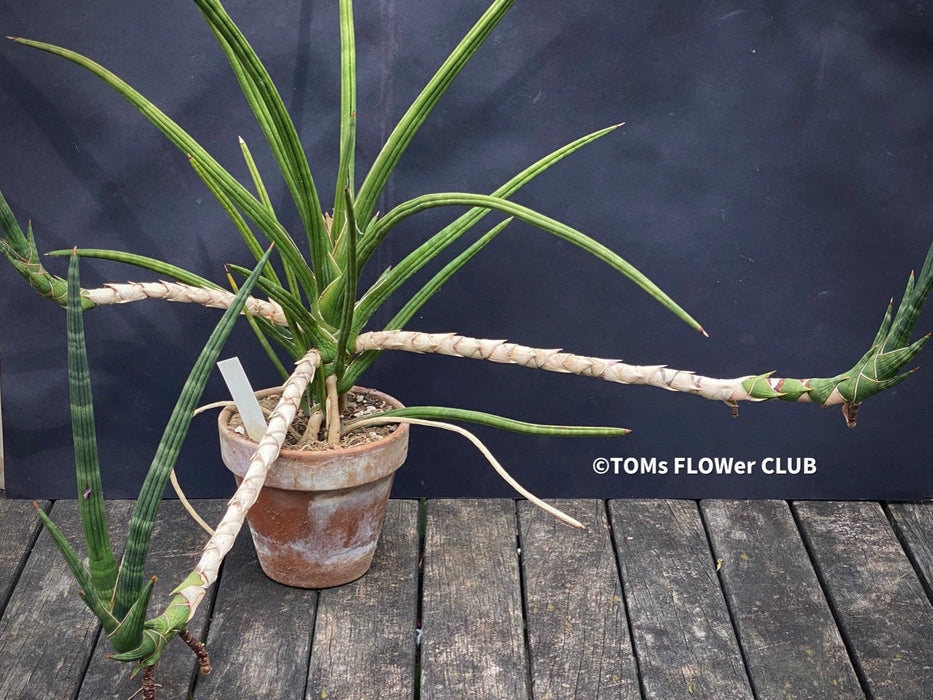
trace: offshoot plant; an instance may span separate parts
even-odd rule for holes
[[[260,267],[269,259],[271,248],[234,298],[202,350],[184,385],[147,473],[131,517],[123,555],[119,564],[109,539],[96,437],[94,411],[81,305],[78,256],[73,255],[69,264],[67,287],[68,374],[79,510],[87,554],[87,565],[46,513],[37,507],[37,514],[63,556],[79,587],[79,595],[100,622],[117,659],[136,659],[133,651],[147,644],[161,647],[177,634],[197,654],[203,673],[211,671],[204,645],[187,632],[185,623],[178,626],[167,636],[145,621],[156,577],[145,580],[145,564],[152,532],[167,482],[214,364],[259,274]],[[146,687],[153,686],[154,680],[150,669],[146,674]],[[8,211],[1,211],[6,224]]]
[[[933,283],[933,247],[917,280],[912,274],[897,312],[890,304],[874,342],[852,369],[830,378],[783,379],[764,374],[719,380],[660,365],[646,366],[446,333],[423,333],[404,329],[429,297],[516,219],[580,248],[628,278],[693,329],[705,334],[700,324],[633,265],[585,233],[510,200],[518,190],[565,157],[616,130],[617,124],[578,138],[522,170],[488,194],[449,192],[423,194],[377,214],[376,203],[411,141],[453,81],[511,7],[513,0],[495,0],[450,54],[402,116],[367,172],[356,174],[356,56],[352,0],[339,0],[340,67],[339,162],[331,209],[326,211],[297,131],[263,63],[218,0],[193,0],[228,60],[269,147],[302,223],[297,236],[284,227],[246,142],[239,141],[252,181],[242,184],[179,125],[119,77],[91,59],[62,47],[16,37],[18,43],[63,57],[101,79],[137,109],[176,146],[217,199],[254,258],[260,260],[266,242],[274,242],[278,265],[263,264],[255,287],[266,297],[250,296],[242,309],[286,383],[249,471],[197,567],[179,588],[165,613],[146,624],[154,631],[135,652],[119,656],[147,667],[155,662],[165,641],[182,629],[210,584],[283,442],[286,430],[301,404],[315,417],[322,439],[335,445],[348,430],[367,424],[392,421],[474,422],[530,434],[618,436],[628,432],[622,428],[544,426],[457,408],[423,406],[387,411],[360,423],[341,425],[340,408],[344,396],[383,350],[437,353],[578,374],[625,384],[645,384],[723,402],[737,412],[738,401],[780,400],[842,406],[847,423],[854,425],[857,408],[863,400],[904,380],[911,372],[904,369],[929,338],[910,341],[915,322]],[[118,261],[144,268],[170,281],[112,284],[80,293],[84,309],[153,298],[195,303],[229,310],[239,295],[219,284],[171,263],[120,251],[80,248],[77,255]],[[360,281],[375,252],[396,227],[423,211],[443,206],[468,210],[428,237],[363,290]],[[25,236],[6,220],[0,249],[40,295],[65,303],[66,283],[44,269],[31,230]],[[373,316],[409,279],[435,260],[441,260],[440,270],[405,302],[383,328],[369,329]],[[471,234],[491,212],[503,217],[480,234]],[[451,256],[447,250],[470,233],[474,239],[461,253]],[[273,345],[297,362],[293,371],[286,370]],[[234,274],[246,274],[244,268],[229,265]]]

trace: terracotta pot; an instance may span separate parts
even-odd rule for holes
[[[381,530],[395,471],[402,465],[407,455],[408,424],[401,424],[389,435],[374,443],[326,451],[283,450],[270,471],[256,503],[250,510],[247,518],[262,570],[272,579],[286,585],[303,588],[325,588],[344,584],[359,578],[369,569]],[[218,420],[223,461],[240,484],[257,444],[227,427],[235,409],[231,407],[221,413]],[[395,398],[374,390],[354,387],[353,391],[377,396],[397,407],[403,407]],[[281,390],[267,389],[256,393],[259,398]]]

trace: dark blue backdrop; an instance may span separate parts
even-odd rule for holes
[[[419,134],[384,195],[381,209],[430,190],[490,191],[531,161],[586,132],[625,120],[625,127],[562,163],[515,198],[589,233],[637,265],[700,320],[712,337],[699,337],[625,280],[566,244],[514,224],[428,304],[410,328],[473,334],[727,377],[776,370],[786,376],[826,376],[848,369],[869,345],[889,297],[900,295],[909,270],[920,265],[933,234],[933,18],[927,2],[630,2],[519,1]],[[543,496],[909,498],[933,495],[933,353],[919,356],[920,372],[900,387],[864,404],[857,429],[847,430],[838,411],[790,404],[745,405],[738,421],[721,405],[666,392],[451,358],[385,354],[366,379],[409,404],[449,404],[537,421],[622,424],[635,431],[621,440],[552,440],[478,431],[519,480]],[[96,79],[59,59],[7,42],[0,46],[0,186],[20,220],[32,219],[41,251],[77,245],[126,249],[167,259],[219,280],[224,262],[249,262],[224,214],[174,147]],[[0,1],[0,33],[46,40],[86,53],[127,79],[186,127],[223,162],[245,178],[235,137],[243,135],[258,155],[264,146],[222,56],[192,3],[94,0],[73,8],[54,0]],[[213,310],[149,302],[87,314],[107,495],[134,496],[184,376],[218,315]],[[34,295],[9,268],[0,268],[0,346],[7,489],[12,496],[56,497],[74,494],[64,366],[64,315]],[[373,159],[382,139],[451,48],[485,8],[484,0],[358,2],[360,171]],[[331,183],[336,166],[337,34],[335,3],[287,0],[269,6],[231,0],[227,4],[267,63],[295,117],[320,183]],[[491,496],[511,493],[459,437],[415,428],[409,462],[396,479],[396,496]],[[180,477],[192,496],[226,496],[233,485],[219,461],[211,417],[198,418],[179,464]],[[671,473],[676,458],[815,459],[816,473],[802,475],[698,476]],[[394,231],[379,266],[398,259],[453,215],[433,211]],[[230,344],[258,386],[277,379],[245,327]],[[669,474],[597,475],[592,466],[597,457],[668,461]],[[83,268],[86,285],[142,277],[139,271],[89,262]],[[933,328],[933,312],[921,316],[919,332]],[[266,180],[275,182],[274,167],[261,155]],[[206,398],[223,397],[217,381]]]

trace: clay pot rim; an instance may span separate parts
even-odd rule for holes
[[[409,424],[405,422],[399,422],[392,432],[374,441],[347,447],[340,447],[324,450],[306,450],[283,448],[279,454],[284,457],[296,457],[302,455],[318,454],[324,456],[337,454],[350,455],[367,452],[391,442],[402,439],[409,429]],[[229,426],[230,419],[236,410],[236,405],[232,403],[222,410],[218,417],[218,425],[232,440],[258,447],[259,443],[253,440],[247,435],[235,432]],[[368,394],[376,394],[391,404],[395,404],[399,408],[405,407],[399,401],[390,395],[376,389],[354,385],[350,391]],[[259,399],[272,394],[281,393],[283,386],[278,386],[259,390],[254,393]]]

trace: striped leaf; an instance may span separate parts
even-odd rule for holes
[[[619,427],[579,426],[540,424],[516,420],[484,412],[449,407],[427,406],[415,406],[398,409],[392,409],[358,419],[361,423],[373,417],[386,418],[416,418],[437,421],[452,421],[465,422],[528,435],[571,437],[615,437],[627,435],[630,430]],[[347,430],[352,430],[352,423],[348,423]]]
[[[89,570],[97,596],[103,601],[110,601],[113,595],[117,574],[117,565],[109,540],[98,454],[91,384],[85,342],[83,315],[80,303],[79,257],[73,254],[69,262],[68,277],[67,333],[68,337],[68,373],[79,509],[89,560]]]
[[[390,135],[361,186],[356,199],[357,216],[361,222],[369,220],[375,212],[376,203],[386,183],[414,136],[450,85],[511,7],[515,0],[496,0],[480,18],[441,66],[403,116]]]
[[[366,260],[389,232],[404,219],[431,208],[450,206],[481,207],[494,210],[523,221],[560,238],[584,250],[626,276],[678,317],[699,332],[704,333],[702,326],[639,270],[605,246],[578,230],[526,207],[498,197],[483,195],[452,192],[423,195],[396,206],[374,224],[362,245],[359,255],[361,260]]]

